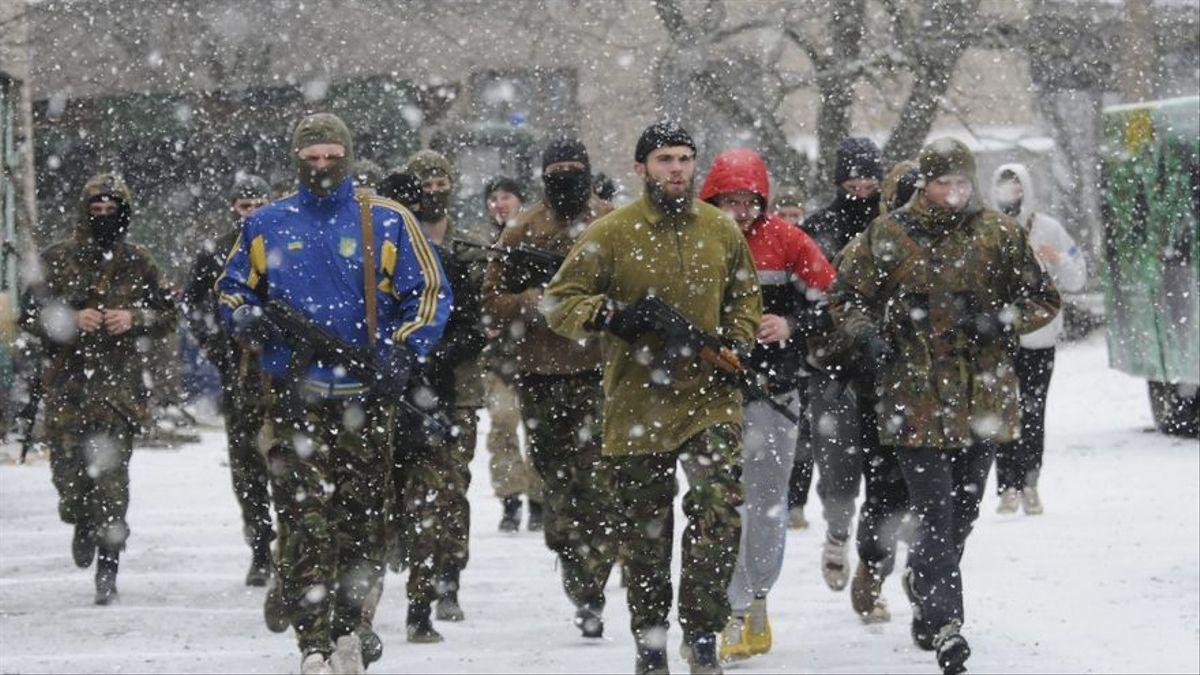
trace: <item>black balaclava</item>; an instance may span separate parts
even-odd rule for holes
[[[447,177],[453,184],[452,165],[444,155],[430,149],[424,149],[414,154],[405,165],[405,171],[416,176],[422,183],[436,177]],[[420,213],[421,221],[427,223],[436,223],[448,216],[453,187],[436,191],[422,190]]]
[[[306,116],[298,123],[293,133],[292,148],[300,181],[309,191],[319,196],[326,196],[332,193],[347,177],[354,162],[354,153],[352,137],[348,128],[340,118],[330,113],[317,113]],[[310,169],[306,163],[300,159],[299,152],[306,147],[320,144],[338,144],[344,148],[344,157],[322,169],[316,170]]]
[[[112,201],[117,204],[117,209],[113,214],[101,215],[88,214],[87,221],[90,237],[93,243],[104,249],[110,249],[127,234],[131,218],[131,210],[127,203],[120,199],[106,195],[94,197],[93,202]]]
[[[1011,201],[997,203],[997,206],[1002,213],[1016,219],[1021,213],[1023,198],[1019,198]],[[1012,170],[1005,170],[1000,177],[1000,182],[1011,182],[1020,183],[1020,178]]]
[[[543,152],[543,181],[546,201],[557,215],[567,220],[573,219],[585,210],[592,192],[591,183],[590,161],[585,146],[576,139],[564,137],[552,141]],[[545,169],[554,163],[567,161],[580,162],[583,168],[545,173]]]
[[[840,186],[845,182],[857,178],[871,178],[882,182],[883,175],[880,148],[870,139],[859,137],[851,137],[842,141],[837,149],[834,176],[834,182],[838,186],[837,205],[838,210],[857,223],[866,223],[878,216],[881,197],[879,190],[864,198],[853,197]]]

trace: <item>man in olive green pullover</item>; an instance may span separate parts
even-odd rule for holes
[[[685,652],[695,672],[717,672],[715,634],[722,629],[730,611],[726,591],[735,564],[740,534],[741,391],[695,355],[671,358],[660,336],[651,332],[642,300],[652,295],[675,307],[699,329],[718,337],[735,350],[749,350],[761,318],[761,296],[750,250],[734,221],[713,206],[693,199],[695,145],[687,132],[673,122],[659,122],[642,133],[635,154],[635,170],[646,182],[644,197],[594,222],[577,242],[543,296],[541,309],[553,331],[571,339],[583,339],[599,333],[604,365],[603,454],[614,458],[620,515],[629,552],[629,605],[638,646],[637,671],[665,671],[667,618],[672,598],[670,567],[677,463],[682,463],[689,485],[683,506],[688,522],[684,535],[679,617],[685,633]]]

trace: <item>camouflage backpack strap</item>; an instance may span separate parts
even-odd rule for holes
[[[356,191],[356,198],[359,204],[362,231],[364,292],[368,345],[374,349],[376,339],[377,322],[376,293],[376,258],[374,252],[374,234],[369,191],[361,188]]]

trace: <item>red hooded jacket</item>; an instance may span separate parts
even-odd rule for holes
[[[746,148],[736,148],[721,153],[715,160],[704,182],[699,195],[700,199],[712,203],[715,197],[720,194],[746,190],[758,195],[762,202],[763,214],[745,235],[760,276],[760,283],[765,286],[800,281],[806,287],[826,292],[836,273],[813,240],[800,229],[767,212],[769,201],[769,179],[765,163],[756,151]]]
[[[810,289],[821,292],[827,291],[835,276],[835,270],[826,259],[815,242],[802,230],[766,211],[769,201],[769,179],[765,163],[755,151],[745,148],[736,148],[721,153],[714,161],[703,184],[699,195],[702,200],[712,203],[717,195],[745,190],[754,193],[760,198],[763,212],[745,235],[754,260],[763,294],[764,313],[780,315],[786,318],[793,327],[793,338],[782,345],[758,345],[751,357],[751,363],[757,367],[769,371],[773,391],[781,392],[797,386],[803,361],[803,340],[796,334],[797,318],[800,313],[811,308],[815,299],[807,293]]]

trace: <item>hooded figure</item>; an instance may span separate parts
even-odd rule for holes
[[[838,146],[834,174],[836,193],[834,199],[829,205],[808,217],[802,226],[816,241],[828,259],[832,259],[856,235],[880,214],[880,195],[878,188],[860,196],[847,190],[846,184],[851,181],[867,180],[880,181],[883,177],[879,147],[867,138],[847,138]]]
[[[129,467],[134,433],[149,420],[146,360],[139,343],[162,337],[175,327],[176,316],[173,292],[148,252],[126,241],[133,197],[127,185],[115,174],[103,173],[89,180],[80,194],[81,218],[72,237],[49,246],[40,256],[40,277],[28,290],[21,320],[22,328],[40,340],[48,363],[40,378],[45,413],[44,436],[51,453],[51,476],[59,496],[58,512],[63,522],[74,525],[72,552],[76,565],[85,569],[97,560],[95,604],[106,605],[115,597],[119,558],[130,532],[126,517],[129,501]]]
[[[806,331],[806,316],[831,283],[835,272],[808,235],[783,219],[767,213],[769,180],[765,163],[759,154],[745,147],[726,151],[717,156],[700,190],[700,199],[724,210],[740,226],[751,252],[763,297],[762,323],[748,363],[759,372],[768,373],[767,390],[774,400],[801,415]],[[787,529],[787,488],[797,446],[795,441],[796,425],[761,399],[746,400],[743,407],[743,489],[742,528],[737,564],[727,592],[733,616],[722,634],[721,654],[724,658],[745,657],[764,651],[770,641],[765,598],[780,575]]]
[[[1024,229],[1040,265],[1048,273],[1060,292],[1076,293],[1083,290],[1087,282],[1086,262],[1081,250],[1057,219],[1036,210],[1038,205],[1034,184],[1025,166],[1017,162],[999,166],[992,175],[991,198],[997,209],[1014,218]],[[1060,312],[1049,325],[1020,337],[1020,346],[1026,349],[1045,349],[1055,345],[1064,328],[1064,317]]]

